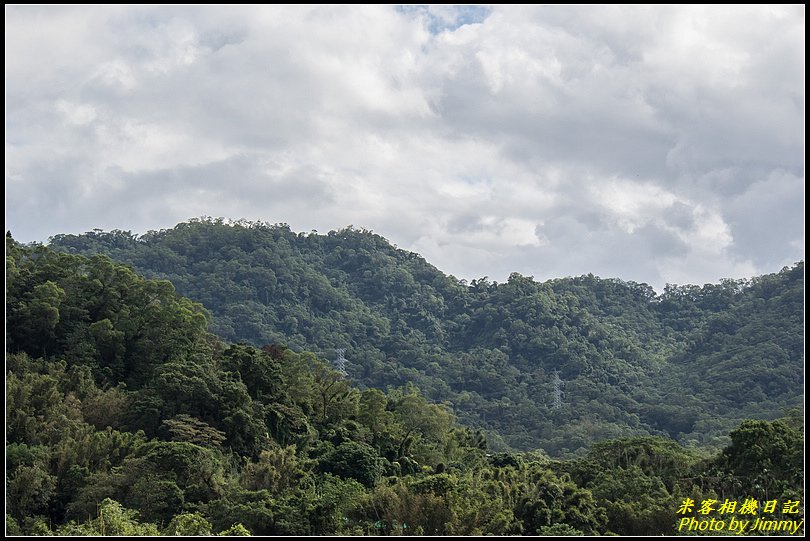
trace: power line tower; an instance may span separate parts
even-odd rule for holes
[[[346,349],[344,348],[335,349],[337,357],[333,362],[334,369],[345,377],[348,376],[346,365],[347,359],[344,357]]]
[[[558,371],[555,370],[553,373],[553,378],[552,382],[554,386],[553,395],[553,401],[552,408],[555,409],[562,407],[563,403],[562,399],[565,393],[561,390],[564,383],[563,380],[560,379]]]

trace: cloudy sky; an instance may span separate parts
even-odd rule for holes
[[[539,279],[588,273],[645,282],[659,289],[666,283],[701,283],[770,272],[804,258],[804,7],[390,7],[18,7],[5,9],[6,159],[6,227],[20,241],[43,241],[57,233],[117,228],[140,233],[204,215],[288,223],[295,231],[327,231],[351,224],[372,230],[460,278],[488,277],[502,282],[513,270]]]

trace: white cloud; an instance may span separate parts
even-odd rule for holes
[[[96,109],[92,105],[71,103],[65,100],[58,100],[56,103],[56,108],[58,112],[60,112],[68,123],[79,125],[84,125],[93,121],[96,117]]]
[[[462,7],[395,8],[386,6],[95,7],[15,6],[6,11],[6,226],[21,240],[45,240],[48,235],[96,228],[155,229],[201,214],[286,222],[296,229],[324,231],[350,224],[371,228],[459,277],[505,279],[512,270],[542,278],[590,272],[662,285],[666,282],[701,282],[774,270],[803,256],[804,6],[772,7]]]

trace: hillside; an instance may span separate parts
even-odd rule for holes
[[[310,352],[228,343],[207,332],[208,316],[203,306],[179,295],[167,280],[148,280],[101,254],[88,258],[56,252],[41,246],[21,246],[6,236],[6,533],[12,535],[279,535],[558,535],[609,534],[656,535],[678,533],[675,510],[686,500],[716,502],[719,494],[732,500],[778,498],[780,505],[770,515],[802,534],[803,428],[799,410],[775,422],[746,420],[730,432],[730,444],[716,455],[685,448],[668,438],[648,436],[596,442],[581,458],[555,462],[542,453],[499,453],[489,450],[481,432],[459,426],[446,406],[431,403],[411,385],[386,391],[357,388]],[[684,516],[680,521],[745,520],[744,510]]]
[[[345,348],[348,375],[358,386],[384,388],[413,383],[432,400],[447,403],[462,423],[486,429],[495,448],[542,449],[552,455],[582,453],[594,441],[633,435],[666,435],[687,443],[717,447],[728,442],[726,434],[744,418],[776,419],[789,407],[802,403],[804,263],[755,279],[697,286],[670,286],[659,296],[648,285],[587,276],[539,282],[515,273],[500,285],[485,278],[468,283],[446,275],[414,253],[400,250],[375,233],[350,228],[325,234],[293,232],[287,226],[202,219],[138,237],[121,231],[56,236],[50,242],[52,249],[83,255],[104,253],[148,277],[168,279],[180,293],[204,305],[213,316],[209,329],[227,341],[245,341],[255,345],[280,344],[334,360],[336,348]]]

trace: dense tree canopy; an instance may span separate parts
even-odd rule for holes
[[[652,384],[669,361],[711,367],[710,355],[736,355],[725,337],[750,325],[760,296],[772,300],[771,316],[795,317],[795,268],[718,296],[702,309],[705,321],[680,332],[657,318],[660,335],[642,348],[652,323],[639,316],[622,328],[624,306],[610,309],[611,294],[588,305],[591,277],[543,284],[516,275],[504,286],[482,281],[466,285],[435,273],[422,261],[389,247],[376,257],[411,260],[410,280],[383,265],[395,277],[389,285],[423,290],[426,298],[409,307],[403,293],[381,300],[373,285],[366,291],[333,285],[340,275],[307,281],[313,296],[304,304],[281,304],[297,322],[300,337],[319,331],[329,347],[345,347],[351,362],[348,378],[331,368],[318,353],[282,346],[284,320],[279,320],[273,345],[230,344],[205,330],[211,320],[203,306],[179,295],[168,281],[146,279],[101,254],[86,258],[7,240],[6,470],[7,534],[122,535],[571,534],[670,534],[677,531],[675,511],[684,499],[802,500],[803,424],[795,411],[783,420],[740,422],[718,452],[683,446],[641,420],[662,391]],[[490,446],[482,429],[457,424],[459,418],[488,427],[529,427],[504,437],[529,447],[538,428],[554,450],[581,446],[580,457],[559,461],[538,449],[528,453]],[[662,303],[688,301],[658,299],[644,287],[596,280],[608,290],[634,291],[640,308],[656,314]],[[326,243],[330,237],[300,238],[281,228],[266,228],[281,244]],[[546,399],[554,384],[541,379],[554,368],[565,383],[562,407]],[[788,356],[796,354],[794,336],[771,340]],[[356,386],[358,379],[384,377],[387,390]],[[669,402],[660,401],[650,413],[666,426]],[[315,304],[335,301],[319,328]],[[116,234],[119,250],[146,242]],[[762,393],[780,390],[778,374],[762,386]],[[633,420],[639,434],[610,439],[629,431],[619,423]],[[706,339],[679,346],[677,332]],[[347,232],[366,242],[383,242],[365,232]],[[696,403],[694,426],[709,419]],[[718,422],[707,431],[715,438],[724,425]],[[761,333],[776,332],[776,326],[762,322]],[[426,395],[413,382],[431,384]],[[712,322],[731,312],[731,321]],[[591,411],[609,409],[591,420]],[[290,287],[285,277],[275,287]],[[540,417],[520,419],[528,411]]]
[[[296,351],[311,351],[323,359],[334,360],[336,348],[345,348],[349,378],[358,386],[384,389],[413,383],[433,401],[449,403],[461,423],[487,430],[490,445],[498,448],[543,449],[553,456],[581,456],[593,441],[637,435],[666,435],[686,444],[717,448],[728,443],[728,432],[745,418],[774,419],[802,401],[804,263],[752,280],[724,280],[719,284],[668,286],[659,296],[649,285],[587,276],[539,282],[516,273],[504,284],[483,278],[469,283],[445,275],[416,254],[401,250],[369,231],[349,228],[324,235],[293,233],[287,225],[200,219],[138,237],[121,231],[55,236],[50,243],[55,250],[92,256],[101,253],[132,266],[147,277],[169,280],[179,292],[203,304],[212,314],[210,329],[225,340],[263,345],[281,342]],[[56,282],[42,285],[16,317],[34,319],[44,328],[29,327],[29,332],[60,333],[53,319],[60,295]],[[116,334],[101,320],[91,331],[103,355],[115,357]]]

